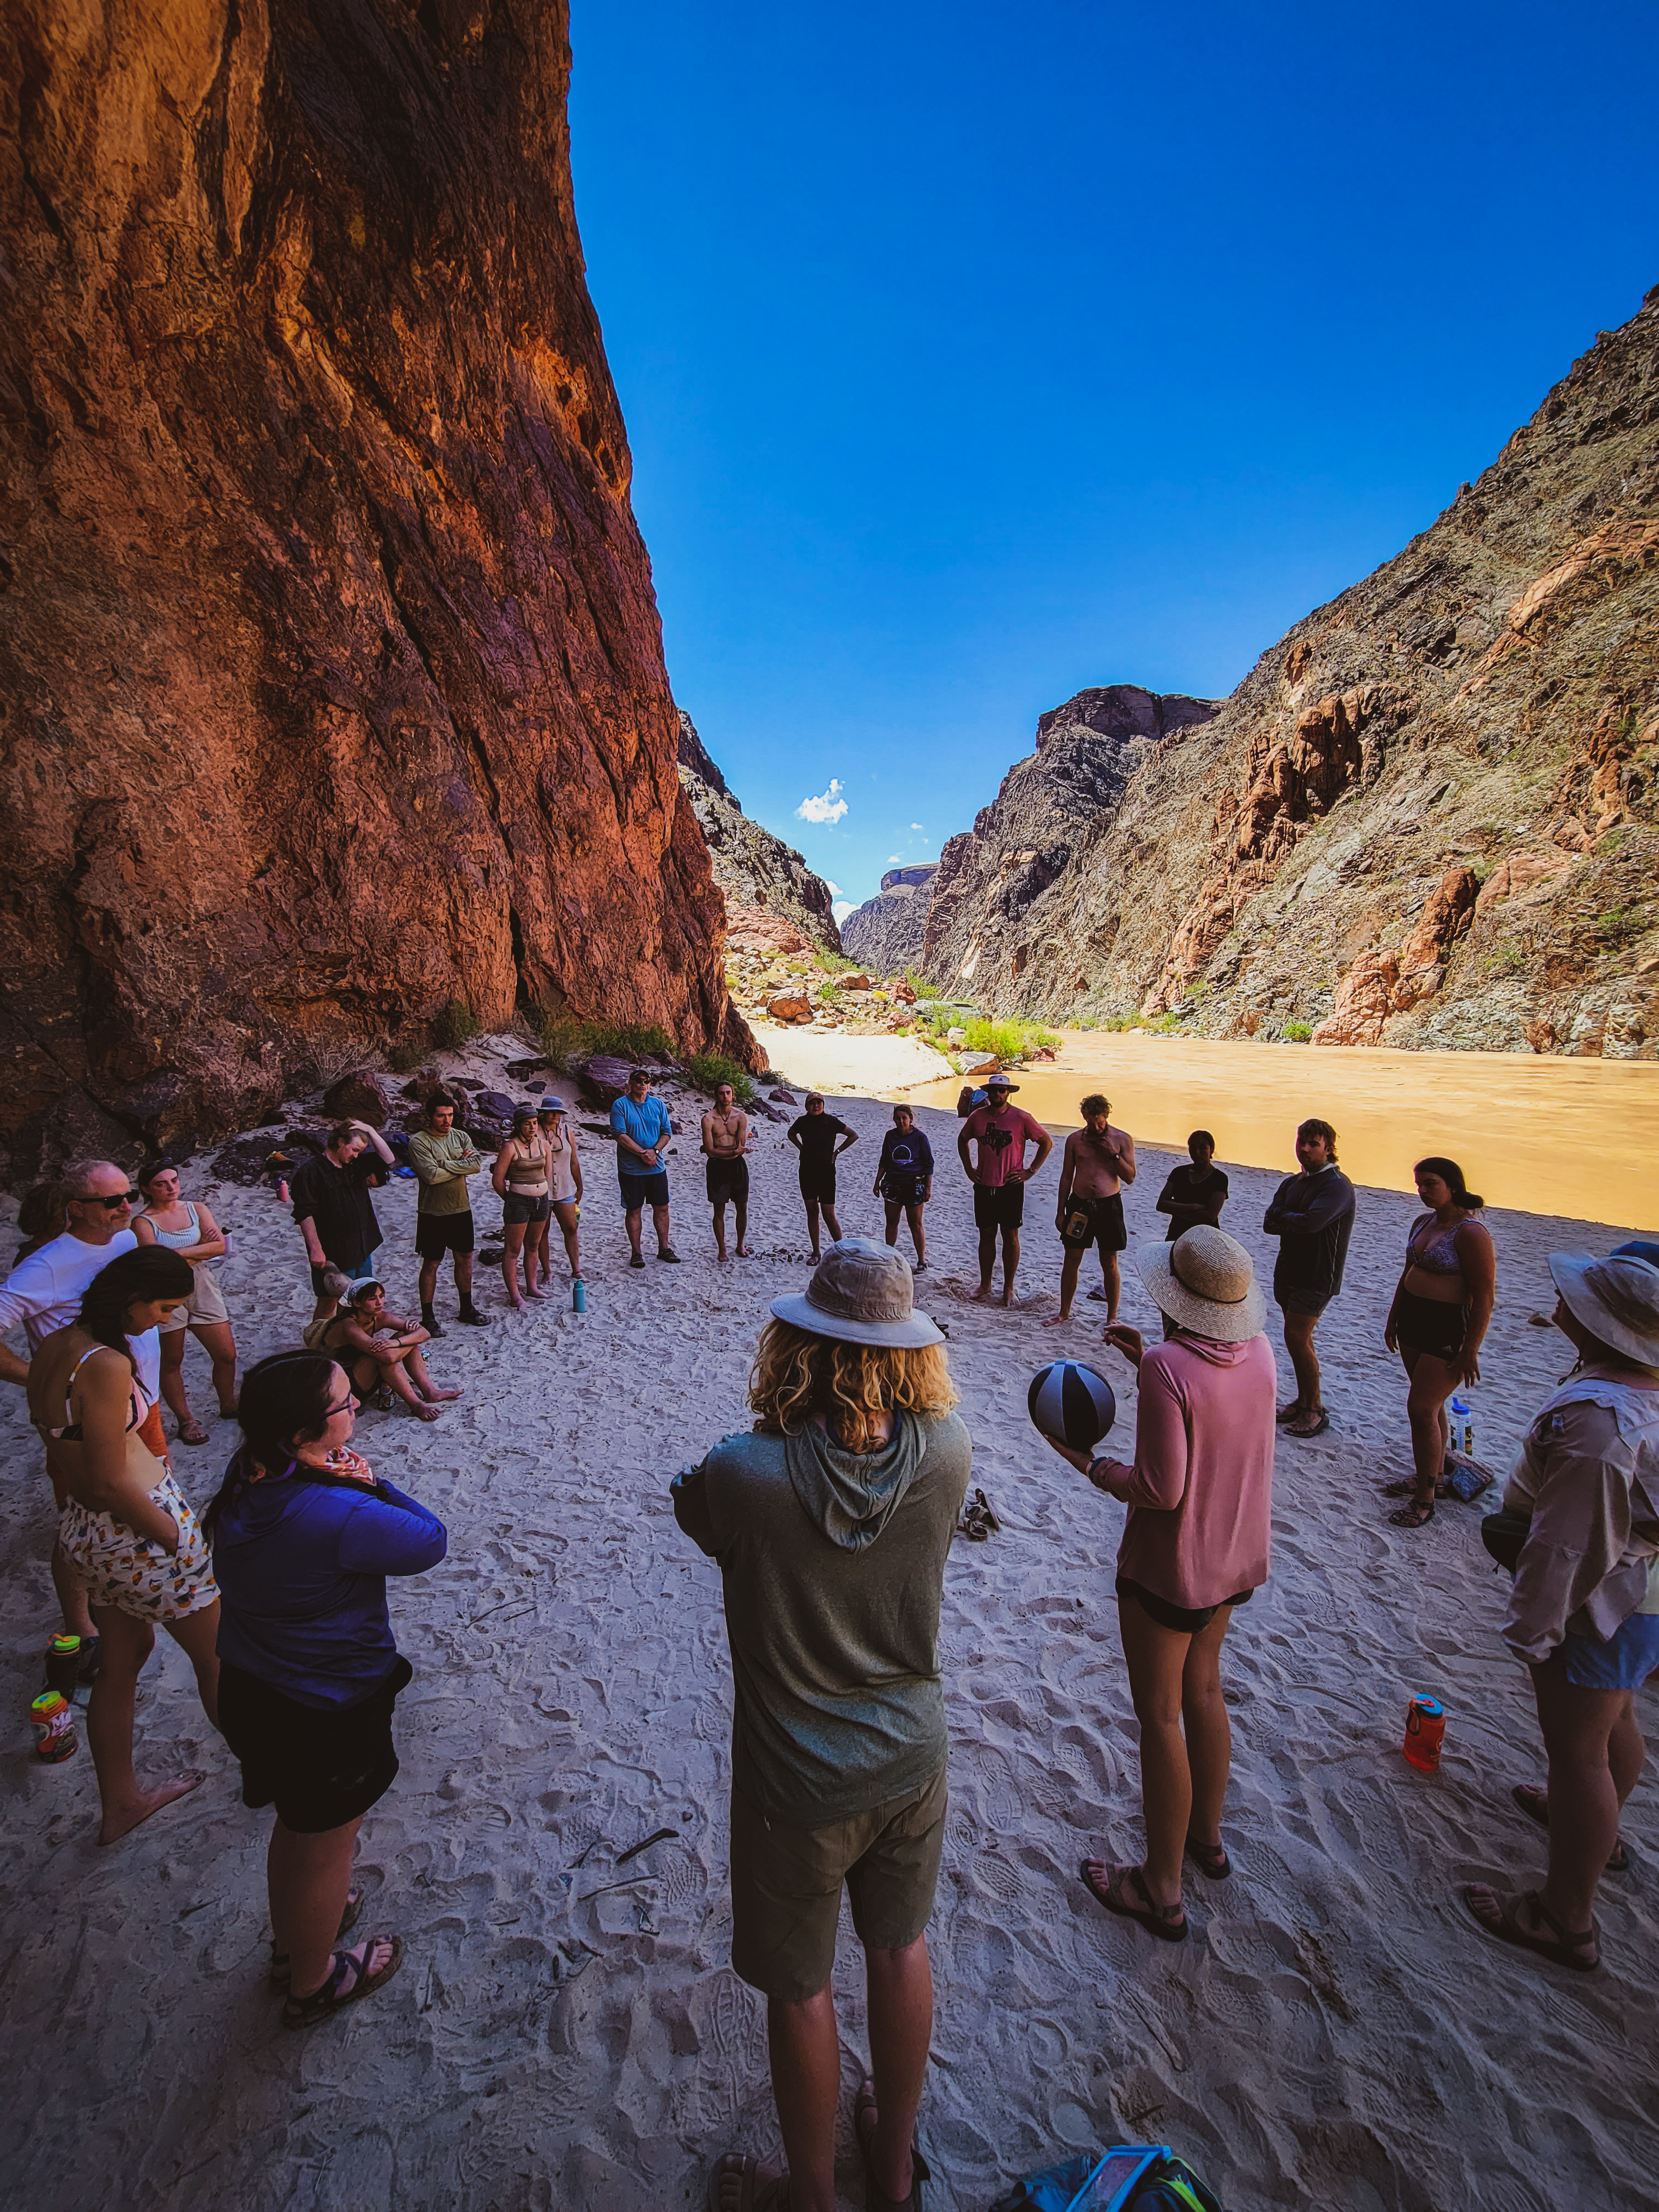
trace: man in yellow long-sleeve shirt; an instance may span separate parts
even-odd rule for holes
[[[416,1246],[422,1264],[418,1290],[422,1324],[432,1336],[442,1336],[434,1310],[439,1262],[446,1251],[453,1255],[461,1322],[487,1326],[487,1318],[474,1305],[471,1288],[476,1238],[467,1180],[484,1165],[466,1133],[454,1127],[455,1099],[440,1089],[427,1100],[424,1123],[410,1139],[407,1156],[420,1182]]]

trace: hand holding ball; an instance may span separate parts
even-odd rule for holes
[[[1028,1407],[1032,1422],[1045,1437],[1073,1451],[1089,1452],[1109,1432],[1115,1417],[1115,1399],[1109,1382],[1091,1367],[1073,1361],[1056,1361],[1036,1371],[1028,1389]]]

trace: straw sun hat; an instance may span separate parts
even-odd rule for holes
[[[1181,1326],[1221,1342],[1244,1342],[1262,1333],[1266,1304],[1247,1249],[1233,1237],[1217,1227],[1200,1225],[1186,1231],[1174,1243],[1144,1244],[1137,1252],[1136,1263],[1144,1285],[1160,1310]]]
[[[920,1348],[945,1342],[944,1334],[929,1317],[914,1310],[912,1269],[896,1250],[865,1237],[849,1237],[829,1245],[805,1292],[780,1295],[769,1308],[775,1317],[808,1333],[848,1343],[899,1348]]]
[[[1549,1269],[1559,1292],[1575,1317],[1602,1343],[1642,1365],[1659,1366],[1659,1269],[1638,1257],[1617,1255],[1601,1261],[1584,1255],[1551,1254]]]

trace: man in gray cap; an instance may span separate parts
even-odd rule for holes
[[[974,1188],[975,1220],[979,1231],[980,1284],[972,1298],[980,1302],[990,1297],[999,1232],[1003,1242],[1004,1307],[1010,1305],[1019,1259],[1025,1182],[1039,1172],[1053,1147],[1053,1140],[1039,1121],[1011,1103],[1011,1093],[1018,1087],[1000,1071],[988,1079],[986,1103],[968,1115],[958,1135],[958,1152]],[[1038,1146],[1030,1167],[1023,1165],[1027,1141]],[[969,1158],[969,1143],[977,1145],[977,1163]]]
[[[971,1441],[958,1416],[939,1328],[912,1308],[912,1273],[896,1249],[857,1237],[830,1245],[805,1292],[775,1298],[750,1380],[756,1430],[729,1437],[673,1486],[679,1526],[720,1566],[735,1690],[731,1826],[733,1968],[767,1997],[774,2089],[787,2165],[787,2179],[738,2152],[721,2158],[710,2185],[713,2212],[765,2212],[787,2202],[790,2212],[832,2212],[841,2045],[830,1983],[843,1884],[866,1959],[872,2071],[860,2092],[854,2118],[872,2212],[919,2211],[927,2169],[913,2136],[932,2036],[932,1984],[924,1931],[932,1910],[945,1820],[947,1740],[938,1646],[944,1571],[970,1474]]]

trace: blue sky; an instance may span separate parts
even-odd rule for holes
[[[1401,548],[1492,457],[1598,331],[1626,321],[1659,276],[1659,164],[1655,158],[1659,7],[1639,5],[1331,8],[1003,4],[573,0],[573,137],[578,221],[635,460],[634,501],[652,556],[673,689],[746,807],[856,901],[895,860],[933,859],[1031,745],[1036,716],[1085,685],[1122,681],[1220,696],[1291,623]]]

